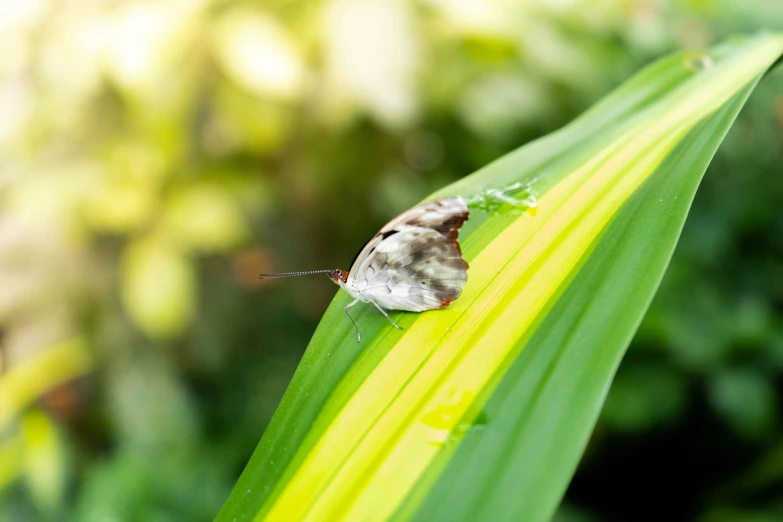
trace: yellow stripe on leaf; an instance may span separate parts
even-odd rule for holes
[[[520,341],[530,334],[539,317],[557,296],[621,207],[649,177],[691,129],[759,75],[783,50],[783,38],[770,37],[753,40],[750,49],[698,73],[701,77],[685,83],[658,104],[648,108],[632,127],[540,197],[536,216],[519,216],[471,260],[470,278],[461,298],[447,309],[418,317],[331,420],[314,445],[303,445],[299,466],[270,498],[273,503],[259,513],[258,519],[273,521],[308,520],[384,520],[393,515],[440,452],[453,450],[460,438],[449,439],[449,434],[459,434],[465,420],[481,411],[477,399],[486,395],[521,347]]]

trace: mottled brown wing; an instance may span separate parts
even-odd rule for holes
[[[468,218],[468,210],[466,202],[460,197],[449,197],[423,203],[402,213],[385,225],[362,249],[355,257],[350,268],[350,273],[362,269],[362,265],[368,261],[370,255],[380,242],[398,232],[401,225],[416,226],[427,228],[432,228],[449,237],[459,247],[457,242],[458,230]]]
[[[347,284],[373,299],[384,308],[419,312],[444,307],[458,298],[467,279],[467,264],[462,257],[457,238],[459,229],[468,217],[467,205],[461,197],[438,200],[426,203],[407,211],[384,227],[368,244],[357,258],[349,274]]]

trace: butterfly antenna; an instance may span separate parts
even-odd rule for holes
[[[308,275],[326,273],[332,272],[332,270],[325,270],[301,271],[295,272],[291,272],[272,274],[259,274],[258,279],[274,279],[292,277]]]

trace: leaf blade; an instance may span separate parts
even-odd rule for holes
[[[513,407],[495,408],[505,400],[510,404],[534,404],[534,385],[550,387],[550,394],[559,394],[566,404],[538,395],[537,400],[560,411],[581,412],[587,418],[573,424],[591,427],[597,418],[604,395],[623,353],[638,325],[638,321],[607,331],[621,338],[593,340],[585,333],[574,334],[583,346],[614,346],[615,350],[609,352],[595,351],[592,355],[578,352],[579,345],[572,340],[570,360],[592,360],[592,365],[580,372],[572,367],[573,373],[590,374],[597,389],[580,382],[578,396],[569,397],[569,383],[579,383],[574,374],[558,377],[549,376],[549,383],[541,383],[555,355],[546,356],[548,351],[559,353],[562,361],[569,359],[569,343],[556,339],[544,340],[554,333],[571,331],[562,325],[579,314],[584,321],[601,324],[618,316],[617,307],[592,310],[605,316],[589,321],[589,311],[580,310],[579,304],[588,301],[595,303],[615,302],[624,307],[647,308],[676,244],[676,237],[665,237],[647,249],[632,250],[629,245],[637,246],[629,236],[646,223],[653,223],[656,230],[665,226],[681,229],[701,175],[678,178],[679,186],[649,183],[647,198],[640,194],[625,207],[591,254],[591,260],[585,264],[571,287],[583,294],[581,298],[566,292],[556,306],[568,306],[568,312],[554,311],[551,316],[559,319],[562,324],[541,325],[521,358],[517,362],[517,371],[509,371],[493,397],[486,407],[490,419],[511,419]],[[561,474],[570,477],[589,436],[590,429],[582,431],[580,444],[571,444],[571,459],[564,459],[564,450],[570,446],[559,442],[558,433],[546,428],[547,413],[533,411],[523,420],[515,420],[540,429],[497,430],[502,433],[530,434],[539,438],[538,442],[518,443],[518,448],[538,448],[547,445],[549,458],[537,457],[546,464],[545,469],[533,469],[531,451],[516,456],[511,450],[501,455],[509,474],[523,468],[525,472],[506,478],[518,490],[530,492],[522,509],[505,515],[514,520],[549,520],[568,482],[551,485],[547,480],[559,459],[567,469]],[[480,441],[474,438],[460,448],[464,455],[452,458],[441,477],[460,476],[460,465],[471,465],[472,484],[484,484],[484,488],[462,487],[445,480],[436,483],[439,489],[458,488],[448,492],[434,491],[413,518],[419,520],[503,520],[503,515],[494,507],[510,505],[495,493],[513,489],[508,485],[499,487],[489,476],[498,468],[486,465],[493,460],[485,453],[496,447],[508,447],[507,443],[491,440],[492,420],[484,434],[484,448],[475,447]],[[679,163],[689,163],[693,158],[688,156],[687,151],[709,146],[710,140],[717,147],[752,87],[737,94],[735,103],[728,105],[714,117],[719,122],[706,133],[693,132],[680,153],[672,157]],[[648,286],[634,285],[636,296],[623,300],[609,299],[600,293],[609,284],[620,289],[631,287],[630,283],[638,278],[643,273]],[[606,265],[614,262],[626,273],[612,272],[612,279],[601,278],[591,272],[607,274]],[[624,249],[635,260],[616,263],[621,254],[615,249]],[[707,162],[703,161],[695,171],[706,168]],[[480,502],[470,502],[471,496],[481,498]],[[669,203],[663,209],[654,202]],[[439,502],[446,495],[451,502]],[[665,164],[660,170],[674,168]],[[482,463],[489,468],[481,471]],[[581,402],[593,407],[584,407]]]
[[[396,314],[405,331],[397,333],[364,310],[358,317],[368,343],[362,347],[348,345],[349,327],[341,318],[345,297],[338,295],[324,318],[281,406],[218,520],[242,514],[265,520],[364,518],[373,519],[407,519],[428,511],[432,499],[449,491],[441,475],[464,442],[433,444],[428,422],[447,436],[470,424],[513,366],[528,357],[523,349],[547,322],[573,280],[579,276],[614,221],[698,126],[707,122],[717,138],[696,155],[705,167],[733,118],[711,121],[731,107],[738,110],[757,77],[781,54],[781,37],[764,36],[719,46],[709,57],[715,62],[707,71],[687,72],[681,53],[649,68],[563,131],[519,150],[432,197],[455,194],[468,195],[486,189],[488,183],[533,182],[541,194],[537,215],[478,219],[462,246],[472,270],[463,296],[446,310],[419,315]],[[539,497],[543,500],[529,514],[534,521],[551,513],[577,461],[613,372],[603,369],[598,389],[579,424],[582,428],[569,438],[569,464]],[[624,314],[633,332],[647,304]],[[631,335],[612,339],[610,353],[622,354]],[[658,282],[638,286],[649,303]],[[687,167],[697,181],[704,171],[690,158]],[[675,244],[680,229],[667,228],[671,247]],[[562,423],[563,406],[546,419]],[[270,491],[266,496],[243,495],[243,490]],[[659,281],[666,263],[655,272]]]

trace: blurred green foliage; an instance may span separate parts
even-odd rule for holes
[[[261,286],[257,272],[342,267],[388,217],[517,146],[566,123],[643,64],[673,48],[705,46],[737,31],[783,28],[783,7],[778,1],[684,0],[565,1],[333,0],[313,3],[182,0],[143,2],[12,0],[0,5],[0,313],[0,521],[210,520],[220,507],[262,433],[335,286],[320,278]],[[608,397],[605,411],[559,517],[563,520],[782,520],[783,516],[780,401],[783,397],[783,213],[783,74],[779,69],[762,82],[724,143],[701,188],[669,272]]]

